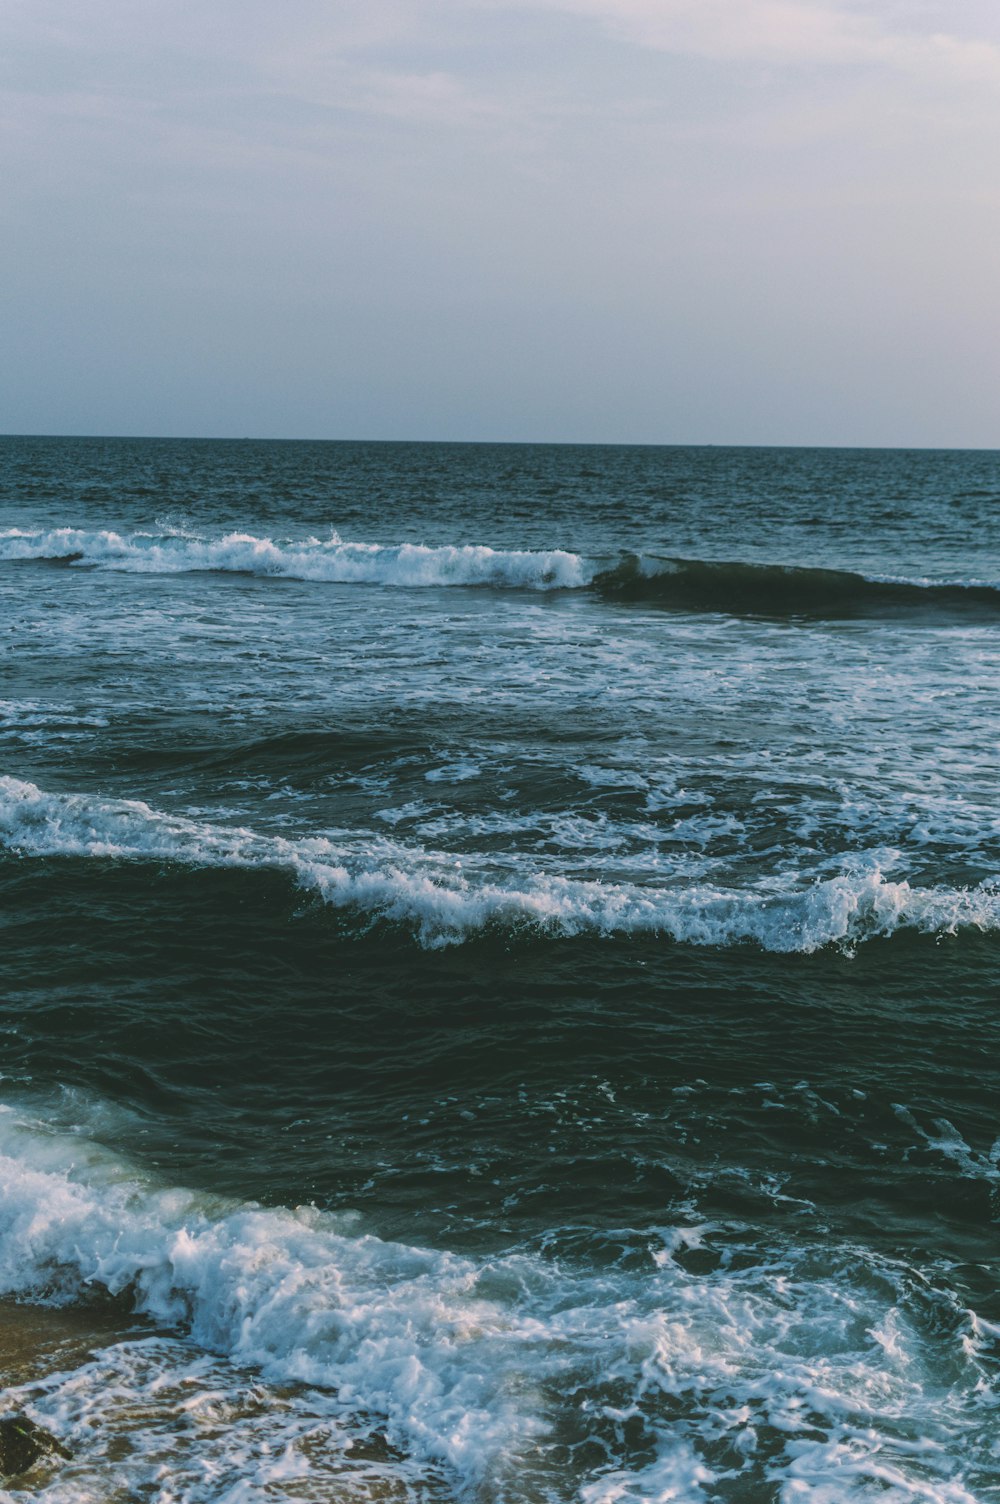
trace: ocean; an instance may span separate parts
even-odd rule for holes
[[[596,1504],[980,1504],[1000,1500],[1000,806],[997,799],[1000,453],[978,452],[7,438],[0,441],[0,1377],[3,1412],[29,1415],[69,1451],[7,1481],[6,1500],[254,1504],[277,1500]]]

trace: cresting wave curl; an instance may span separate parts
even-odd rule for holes
[[[282,872],[333,907],[353,911],[368,925],[384,920],[404,926],[426,947],[454,944],[488,931],[529,932],[557,937],[660,936],[688,944],[722,947],[748,942],[775,953],[810,953],[830,944],[847,946],[905,929],[942,935],[964,929],[1000,930],[1000,887],[990,883],[973,888],[919,887],[887,879],[877,870],[844,873],[799,889],[639,886],[536,875],[517,883],[464,875],[452,855],[389,843],[376,837],[338,844],[326,837],[291,839],[169,815],[136,801],[44,792],[31,783],[4,776],[0,780],[0,845],[25,855],[169,862],[200,868],[243,868]]]
[[[544,550],[505,550],[472,544],[433,546],[411,543],[392,545],[343,541],[335,531],[325,538],[273,539],[235,531],[212,539],[184,534],[120,533],[67,528],[0,531],[0,562],[46,562],[111,571],[150,574],[214,572],[297,579],[309,582],[408,588],[476,587],[503,590],[590,590],[604,599],[686,611],[705,610],[769,615],[846,616],[902,612],[921,615],[995,615],[1000,613],[1000,584],[995,582],[873,578],[849,571],[769,563],[751,563],[622,552],[614,556],[588,557],[560,548]]]

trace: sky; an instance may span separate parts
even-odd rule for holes
[[[1000,4],[989,0],[301,0],[2,0],[0,21],[0,432],[204,435],[315,438],[1000,447]]]

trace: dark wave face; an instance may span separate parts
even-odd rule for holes
[[[998,1346],[1000,823],[996,794],[1000,457],[982,454],[8,440],[0,442],[0,905],[4,986],[0,992],[0,1358],[5,1412],[27,1412],[66,1448],[31,1474],[31,1497],[57,1502],[171,1496],[190,1501],[431,1499],[519,1504],[888,1500],[893,1504],[983,1504],[997,1493]]]
[[[595,576],[594,587],[607,599],[688,611],[710,611],[775,617],[788,616],[829,619],[893,615],[928,621],[978,616],[993,620],[1000,612],[1000,587],[990,583],[872,578],[846,570],[694,559],[663,559],[632,556]]]

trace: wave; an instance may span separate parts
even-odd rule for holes
[[[234,573],[324,583],[409,588],[479,587],[498,590],[589,591],[606,601],[636,603],[663,609],[771,616],[842,617],[889,614],[1000,615],[1000,585],[991,582],[880,578],[850,571],[783,564],[722,561],[623,552],[616,557],[590,557],[559,548],[546,550],[500,550],[481,545],[387,545],[344,541],[334,531],[327,538],[273,539],[237,532],[211,539],[182,534],[95,532],[66,527],[39,531],[12,529],[0,531],[0,561],[45,563],[131,573],[172,574],[192,572]]]
[[[597,573],[592,581],[603,597],[670,608],[771,616],[794,615],[829,618],[901,613],[994,615],[1000,613],[1000,586],[978,581],[935,582],[928,580],[881,578],[843,570],[765,563],[749,563],[630,555],[614,566]]]
[[[592,881],[540,874],[492,876],[487,862],[400,844],[365,833],[292,839],[165,814],[140,801],[46,792],[31,783],[4,776],[0,780],[0,845],[24,855],[132,861],[164,861],[200,868],[241,868],[281,872],[334,908],[354,912],[366,928],[382,921],[404,926],[426,947],[445,946],[491,932],[570,938],[658,936],[692,945],[720,947],[749,943],[774,953],[811,953],[831,944],[847,947],[905,929],[945,936],[963,929],[1000,930],[1000,885],[988,882],[972,888],[919,887],[886,878],[877,866],[845,871],[804,886],[777,888],[773,877],[746,889],[690,885],[674,887]]]
[[[270,1380],[330,1386],[389,1420],[396,1440],[445,1461],[460,1474],[475,1473],[484,1450],[493,1456],[538,1429],[529,1416],[519,1415],[504,1391],[504,1376],[482,1353],[483,1344],[501,1345],[511,1323],[493,1301],[476,1291],[477,1268],[460,1256],[349,1233],[351,1220],[307,1208],[271,1210],[150,1183],[117,1155],[76,1135],[59,1136],[49,1125],[26,1126],[8,1107],[0,1115],[0,1293],[61,1303],[84,1299],[89,1291],[128,1296],[136,1312],[189,1332],[202,1347],[258,1369]]]
[[[433,547],[411,544],[391,546],[342,541],[334,531],[327,539],[276,540],[235,532],[216,538],[134,533],[126,536],[112,531],[89,532],[72,528],[33,532],[11,529],[0,532],[0,560],[55,562],[115,571],[160,574],[208,571],[280,577],[335,584],[362,584],[407,587],[477,586],[501,589],[576,589],[588,583],[592,572],[584,558],[566,551],[497,550],[475,545]]]
[[[302,1446],[294,1397],[306,1387],[311,1413],[380,1433],[396,1451],[404,1488],[378,1497],[423,1497],[417,1468],[438,1465],[453,1497],[613,1504],[652,1498],[702,1498],[723,1478],[765,1491],[776,1479],[831,1500],[889,1483],[897,1504],[958,1504],[965,1469],[991,1465],[995,1415],[983,1366],[998,1330],[905,1263],[822,1242],[756,1244],[751,1229],[700,1223],[694,1207],[675,1208],[662,1227],[614,1231],[632,1257],[615,1265],[547,1258],[529,1246],[479,1258],[383,1240],[360,1227],[358,1217],[237,1202],[157,1182],[117,1152],[96,1143],[74,1102],[74,1132],[59,1123],[58,1102],[43,1121],[9,1105],[0,1106],[0,1295],[66,1305],[108,1293],[160,1327],[29,1385],[14,1395],[77,1454],[71,1470],[113,1461],[117,1481],[138,1483],[163,1446],[161,1414],[173,1389],[180,1423],[167,1428],[171,1474],[189,1501],[219,1499],[220,1475],[242,1471],[226,1498],[270,1499],[269,1480],[302,1479],[309,1497],[331,1448]],[[247,1446],[239,1405],[267,1445]],[[202,1359],[168,1337],[164,1328],[198,1346]],[[686,1269],[691,1249],[701,1254],[701,1273]],[[106,1135],[110,1104],[99,1104]]]

